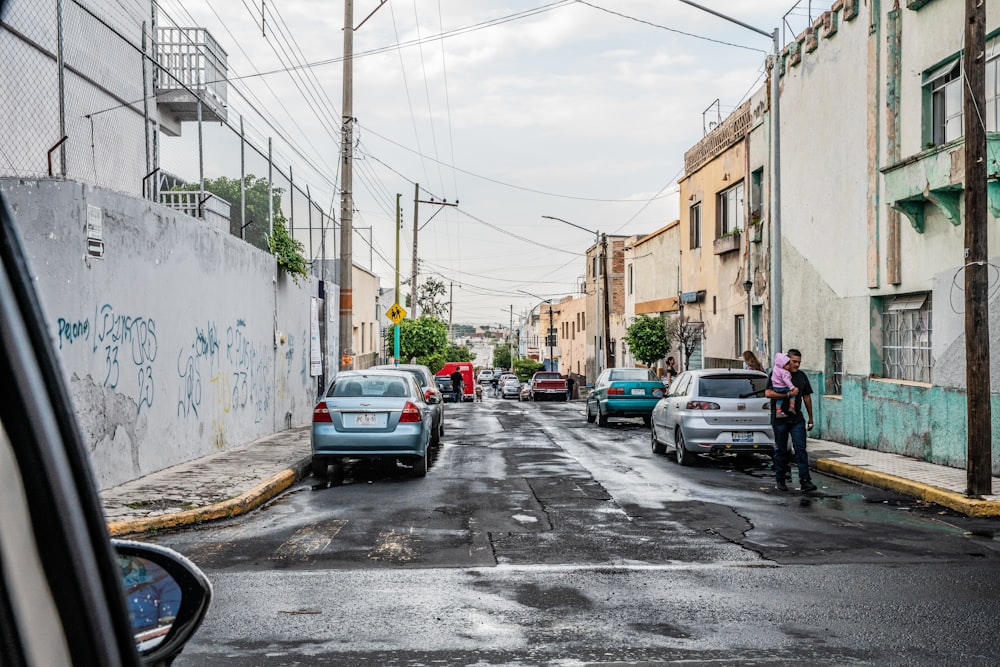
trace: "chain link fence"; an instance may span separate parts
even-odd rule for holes
[[[336,233],[332,210],[336,175],[284,156],[302,154],[253,103],[245,102],[242,115],[232,111],[225,49],[203,28],[180,25],[147,0],[9,0],[0,21],[0,89],[0,176],[27,178],[64,178],[160,202],[264,248],[275,222],[283,223],[303,247],[311,262],[333,257]]]

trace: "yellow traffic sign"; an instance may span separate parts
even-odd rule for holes
[[[407,313],[398,303],[396,303],[388,309],[385,315],[397,326],[401,320],[404,319]]]

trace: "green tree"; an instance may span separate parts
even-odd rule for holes
[[[544,364],[534,360],[526,358],[520,358],[513,362],[514,373],[518,376],[519,381],[524,382],[528,381],[538,371],[544,369]]]
[[[505,344],[499,344],[494,347],[493,356],[493,364],[495,368],[511,368],[511,350],[509,345]]]
[[[670,337],[679,343],[684,357],[684,369],[688,371],[690,359],[696,349],[704,338],[704,323],[692,320],[685,316],[672,321],[672,326],[669,330]]]
[[[444,300],[447,290],[444,282],[430,275],[424,283],[417,288],[417,303],[421,313],[443,319],[447,316],[449,304]]]
[[[639,315],[628,328],[624,338],[632,352],[633,356],[647,366],[651,366],[656,362],[665,357],[672,347],[664,318],[660,316]]]
[[[281,214],[282,188],[271,188],[271,209],[273,213],[273,231],[269,233],[268,182],[266,178],[260,178],[248,173],[243,180],[247,228],[241,232],[242,217],[240,179],[223,177],[205,180],[204,190],[230,203],[230,232],[236,236],[242,236],[248,243],[274,254],[280,267],[296,280],[307,275],[307,262],[302,244],[291,237],[288,230],[286,218]],[[182,191],[199,191],[199,185],[195,183],[173,188]]]
[[[425,363],[420,358],[429,358],[437,354],[444,355],[448,344],[446,323],[440,319],[425,315],[415,319],[403,319],[400,323],[400,360],[404,362],[416,357],[419,363]],[[387,350],[394,351],[394,327],[386,327],[385,332]],[[425,364],[435,370],[430,364]]]

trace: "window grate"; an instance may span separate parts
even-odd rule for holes
[[[919,294],[884,298],[882,302],[882,332],[883,376],[887,378],[929,383],[931,379],[931,369],[933,364],[931,354],[931,294]],[[922,302],[917,297],[926,297]],[[912,306],[919,302],[919,307]]]
[[[843,361],[843,339],[832,339],[828,341],[829,343],[829,384],[827,390],[827,394],[838,395],[842,395],[844,370]]]

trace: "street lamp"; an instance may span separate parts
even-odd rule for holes
[[[780,125],[779,106],[780,51],[779,32],[777,27],[770,33],[689,0],[678,0],[684,3],[762,35],[771,37],[773,42],[773,54],[771,92],[771,189],[772,193],[771,210],[771,278],[770,283],[771,299],[771,333],[772,353],[782,350],[781,328],[782,318],[781,289],[781,232],[780,209]]]
[[[595,342],[595,369],[594,382],[601,373],[601,360],[602,346],[607,350],[607,343],[602,336],[602,326],[603,320],[602,316],[601,293],[600,283],[602,276],[606,278],[605,261],[601,251],[600,235],[599,231],[590,230],[575,223],[554,216],[542,215],[541,218],[555,220],[595,235],[595,248],[598,270],[595,274],[595,292],[597,307]],[[604,335],[608,335],[605,330]]]

